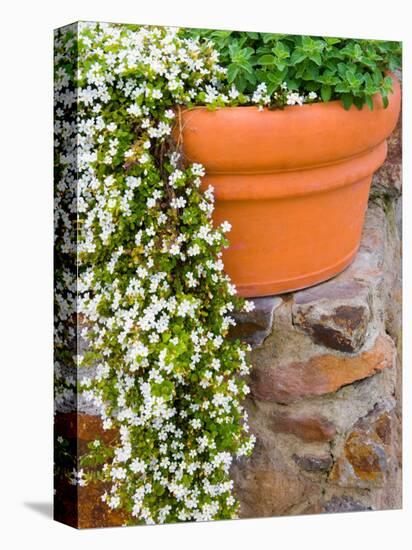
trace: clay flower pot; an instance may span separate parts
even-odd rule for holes
[[[225,269],[243,297],[260,296],[287,292],[313,285],[336,275],[348,266],[358,250],[372,176],[375,170],[384,162],[387,152],[386,139],[395,127],[399,115],[401,94],[399,82],[395,78],[387,109],[383,108],[380,96],[374,97],[374,111],[367,108],[345,110],[340,101],[287,107],[283,110],[259,110],[255,107],[231,107],[210,111],[201,107],[181,111],[180,127],[183,150],[188,160],[201,163],[207,168],[202,186],[212,185],[215,189],[216,204],[214,218],[216,225],[227,219],[233,226],[229,234],[230,246],[223,253]]]

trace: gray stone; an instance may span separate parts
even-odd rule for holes
[[[358,351],[365,342],[371,314],[369,305],[370,295],[369,287],[365,284],[355,281],[337,281],[322,284],[316,287],[299,292],[295,294],[295,303],[292,308],[293,324],[308,333],[317,344],[341,351],[348,352]]]
[[[319,499],[321,494],[321,487],[314,481],[301,474],[295,464],[289,465],[284,459],[281,452],[266,446],[259,438],[251,458],[242,458],[234,463],[231,469],[231,476],[234,481],[235,492],[240,501],[240,518],[263,517],[269,517],[277,515],[289,515],[294,508],[304,506],[307,500]]]
[[[359,281],[367,283],[371,287],[371,291],[385,292],[380,286],[383,280],[386,268],[394,269],[398,269],[398,266],[385,266],[385,255],[387,252],[387,226],[388,224],[385,212],[380,205],[370,202],[366,213],[360,246],[358,252],[350,266],[339,276],[341,280],[350,281]]]
[[[372,510],[372,507],[366,505],[359,501],[355,500],[352,497],[345,495],[341,496],[334,496],[328,501],[323,504],[323,508],[324,512],[331,513],[353,512],[358,511],[368,511]]]
[[[311,472],[321,472],[328,471],[331,467],[333,463],[333,459],[330,453],[329,454],[325,454],[321,455],[302,455],[293,454],[292,458],[300,468],[306,471]]]
[[[269,297],[260,297],[252,299],[255,305],[255,309],[250,312],[236,312],[233,316],[236,322],[236,326],[231,328],[230,335],[231,338],[238,338],[254,347],[260,346],[271,331],[273,323],[275,310],[281,305],[282,299],[274,295]]]
[[[389,198],[395,198],[400,195],[402,187],[402,115],[398,119],[398,124],[388,140],[388,151],[386,161],[375,174],[373,178],[373,182],[371,192],[371,197],[381,196],[385,196]]]

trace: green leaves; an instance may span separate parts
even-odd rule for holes
[[[172,399],[175,392],[175,388],[174,384],[170,381],[169,380],[165,380],[160,384],[156,384],[152,386],[152,394],[158,397],[162,397],[165,401],[169,401]]]
[[[306,60],[307,56],[305,52],[301,47],[297,47],[292,53],[290,61],[292,66],[297,65]]]
[[[265,55],[260,56],[257,61],[258,64],[265,66],[271,65],[275,65],[276,61],[276,59],[273,55],[269,54],[265,54]]]
[[[322,101],[327,102],[331,99],[332,93],[332,87],[329,85],[323,85],[320,90],[321,94]]]
[[[348,110],[350,110],[349,109],[353,103],[353,97],[348,93],[343,93],[341,97],[342,102],[345,109]]]
[[[230,83],[233,83],[236,78],[238,75],[241,69],[235,64],[233,63],[229,65],[227,69],[227,76]]]
[[[230,62],[227,68],[227,77],[230,84],[234,84],[240,92],[243,92],[249,84],[254,86],[256,83],[256,79],[253,68],[254,64],[253,56],[254,52],[253,48],[248,47],[244,48],[242,47],[241,42],[236,41],[229,43],[228,51]]]
[[[401,44],[397,42],[345,39],[330,37],[321,37],[230,31],[190,31],[192,36],[206,37],[212,40],[219,53],[220,63],[227,68],[227,77],[230,84],[235,84],[241,93],[252,94],[260,83],[266,83],[269,96],[280,90],[281,83],[286,81],[289,89],[303,93],[316,92],[323,102],[340,99],[346,109],[355,104],[359,109],[365,104],[372,108],[373,104],[372,96],[380,93],[385,106],[389,103],[391,90],[384,73],[392,71],[400,66],[401,58]]]
[[[369,110],[373,110],[373,101],[371,96],[370,95],[366,95],[365,97],[365,101],[366,105],[371,109]]]

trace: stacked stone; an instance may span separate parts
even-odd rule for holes
[[[231,334],[250,343],[252,347],[251,394],[247,404],[251,427],[258,440],[252,459],[239,460],[232,469],[243,518],[311,513],[401,508],[401,369],[401,328],[400,165],[400,125],[390,139],[388,160],[375,177],[360,249],[352,265],[337,277],[311,288],[275,297],[256,298],[254,312],[237,314],[238,325]]]

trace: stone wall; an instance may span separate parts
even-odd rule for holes
[[[401,259],[400,232],[401,208],[401,130],[400,123],[390,140],[387,161],[374,178],[360,249],[352,265],[337,277],[311,288],[279,296],[254,299],[256,308],[252,313],[238,315],[238,325],[233,333],[252,344],[251,395],[247,402],[251,428],[257,437],[257,444],[252,458],[239,460],[232,469],[237,495],[241,499],[241,517],[250,517],[400,508],[401,504]]]
[[[399,508],[401,504],[401,266],[400,225],[401,213],[401,124],[390,138],[388,158],[374,178],[360,250],[351,266],[332,280],[308,289],[279,296],[254,299],[256,308],[252,313],[237,315],[238,324],[232,336],[238,336],[252,344],[251,358],[253,367],[250,379],[251,393],[246,404],[249,414],[251,429],[258,438],[253,457],[236,462],[232,469],[236,492],[240,500],[242,517],[252,517]],[[109,510],[100,500],[104,487],[92,484],[85,487],[68,485],[66,479],[57,477],[56,482],[56,519],[81,528],[120,525],[126,520],[119,512]],[[56,432],[71,443],[73,455],[82,453],[98,434],[105,439],[117,437],[112,431],[104,432],[94,410],[79,397],[75,414],[72,402],[60,403],[56,418]]]

